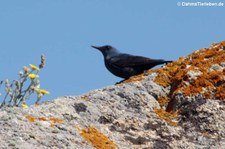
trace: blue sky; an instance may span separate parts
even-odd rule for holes
[[[18,71],[24,66],[30,64],[39,64],[41,54],[45,54],[46,58],[46,66],[40,73],[41,87],[49,90],[51,94],[45,97],[44,100],[50,100],[60,96],[69,95],[79,95],[88,91],[112,85],[121,80],[108,72],[104,66],[102,54],[89,46],[93,45],[98,46],[108,44],[113,46],[124,52],[154,58],[161,58],[169,60],[173,60],[191,53],[196,50],[202,48],[207,47],[212,43],[225,40],[225,6],[221,7],[182,7],[177,5],[178,0],[166,1],[159,0],[155,1],[145,0],[140,1],[132,0],[77,0],[10,0],[5,1],[1,0],[0,3],[0,73],[0,80],[10,79],[11,80],[18,78]],[[212,2],[225,2],[224,0]],[[197,2],[191,0],[188,2]]]

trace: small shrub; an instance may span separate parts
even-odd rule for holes
[[[5,87],[5,92],[4,96],[3,101],[0,105],[0,108],[8,106],[9,107],[15,106],[19,106],[26,107],[26,101],[30,98],[32,94],[36,93],[37,96],[35,104],[36,103],[37,104],[41,99],[44,95],[49,94],[49,92],[45,90],[40,88],[39,74],[38,76],[38,74],[43,67],[44,69],[45,63],[45,59],[44,55],[41,55],[41,64],[38,66],[36,66],[32,64],[29,65],[29,67],[25,66],[23,68],[19,73],[19,78],[18,80],[14,80],[10,83],[8,79],[7,79],[4,81],[0,81],[0,87],[4,85]],[[2,97],[2,95],[0,92],[0,96]]]

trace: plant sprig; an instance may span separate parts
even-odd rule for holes
[[[34,64],[29,64],[29,67],[25,66],[23,68],[19,73],[19,79],[17,80],[13,80],[10,84],[8,79],[4,80],[6,81],[0,81],[0,88],[4,82],[5,86],[5,92],[6,92],[2,103],[0,104],[0,108],[7,106],[11,107],[12,106],[20,106],[22,103],[23,107],[26,105],[26,101],[30,98],[33,93],[35,93],[37,94],[36,103],[35,101],[36,105],[41,99],[44,95],[48,94],[50,93],[46,90],[40,88],[40,84],[38,72],[39,74],[40,70],[44,68],[45,64],[45,59],[44,55],[41,55],[41,62],[39,66],[33,65]]]

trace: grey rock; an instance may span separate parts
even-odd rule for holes
[[[109,138],[118,148],[127,149],[151,148],[155,149],[162,148],[195,148],[199,149],[206,148],[225,148],[225,104],[220,100],[214,100],[204,99],[201,95],[189,97],[185,96],[182,93],[175,95],[176,103],[175,109],[182,109],[178,118],[179,122],[177,126],[170,125],[167,121],[159,117],[153,109],[160,107],[156,97],[167,96],[170,92],[170,87],[165,88],[153,82],[156,72],[145,76],[143,81],[134,82],[106,87],[102,89],[94,90],[88,93],[78,96],[68,96],[60,97],[50,102],[43,103],[39,106],[31,106],[27,108],[5,108],[0,110],[0,140],[1,148],[41,148],[45,149],[50,148],[82,148],[91,149],[96,147],[81,136],[82,129],[89,128],[94,128]],[[36,118],[34,122],[30,122],[25,116],[31,116]],[[64,120],[61,122],[55,122],[50,119],[55,118],[59,120]]]
[[[224,66],[222,62],[219,66],[219,64],[215,64],[210,67],[212,68],[209,68],[209,72],[214,71],[218,71],[222,72],[223,70],[223,66]]]
[[[187,72],[187,76],[188,76],[190,80],[193,79],[195,79],[203,73],[199,71],[194,71],[192,70]]]
[[[215,100],[209,100],[198,105],[199,99],[194,102],[196,98],[185,99],[185,105],[179,126],[176,127],[168,125],[165,121],[161,119],[153,112],[153,108],[159,108],[159,104],[151,94],[161,95],[168,94],[168,89],[159,86],[150,80],[147,81],[111,86],[98,90],[93,91],[78,97],[67,96],[59,98],[51,102],[45,103],[37,107],[4,109],[0,110],[0,129],[1,135],[0,143],[3,148],[90,148],[94,148],[91,144],[85,141],[81,136],[77,128],[81,129],[87,127],[94,127],[104,134],[117,145],[118,148],[193,148],[222,147],[224,144],[225,133],[221,130],[225,130],[225,108],[223,103]],[[59,123],[52,127],[48,121],[39,121],[31,123],[24,117],[31,114],[34,117],[55,117],[63,119],[63,123]],[[184,106],[183,102],[177,105]]]

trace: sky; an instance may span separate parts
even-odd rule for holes
[[[143,0],[139,1],[135,0],[37,0],[0,0],[0,80],[8,79],[11,81],[18,78],[18,72],[25,66],[32,64],[39,65],[41,53],[46,56],[46,67],[40,71],[39,76],[40,76],[41,88],[48,90],[51,94],[44,96],[43,101],[51,100],[61,96],[74,96],[83,94],[91,90],[97,89],[112,85],[122,79],[113,75],[105,68],[102,54],[95,49],[91,48],[91,45],[99,46],[106,45],[112,45],[122,52],[154,58],[158,58],[168,60],[175,60],[192,52],[201,48],[207,47],[213,43],[225,40],[225,6],[215,7],[203,6],[177,6],[181,4],[184,5],[188,2],[210,2],[209,0],[188,0],[190,1],[174,0],[169,1],[163,0]],[[214,0],[213,2],[223,3],[225,5],[225,0]],[[4,87],[2,87],[0,92],[4,92]]]

